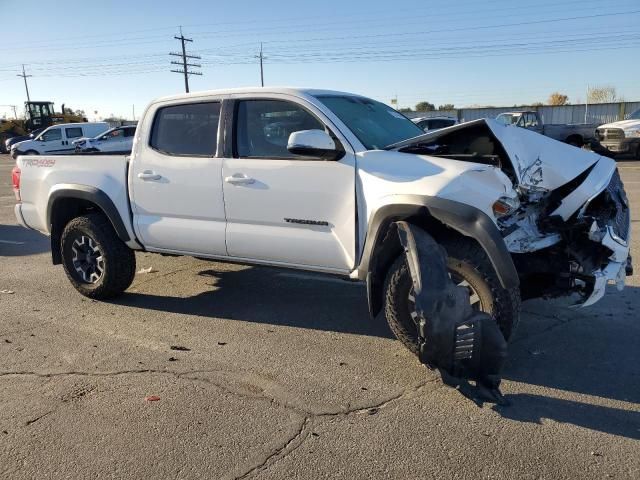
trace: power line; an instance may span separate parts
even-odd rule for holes
[[[175,39],[180,40],[181,43],[182,53],[170,53],[170,55],[175,56],[182,57],[182,62],[171,61],[171,64],[178,65],[182,65],[182,70],[171,70],[171,72],[184,74],[185,92],[189,94],[189,83],[188,81],[189,75],[202,75],[202,72],[190,71],[188,67],[200,68],[201,64],[196,64],[188,63],[188,59],[201,59],[201,57],[196,55],[189,55],[186,51],[185,42],[193,42],[193,39],[185,38],[182,32],[182,28],[180,26],[180,36],[174,36]]]

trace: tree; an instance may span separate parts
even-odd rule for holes
[[[421,112],[434,111],[435,109],[435,105],[426,101],[424,101],[417,104],[416,103],[415,109],[416,111]]]
[[[564,94],[557,92],[553,92],[549,97],[547,101],[549,105],[559,106],[568,104],[568,96]]]
[[[443,104],[438,107],[438,110],[444,111],[445,110],[455,110],[455,106],[452,104]]]
[[[587,99],[588,103],[609,103],[617,101],[617,95],[616,88],[612,86],[601,86],[597,87],[589,88],[587,95]]]
[[[402,107],[397,111],[405,113],[407,112],[411,112],[412,111],[411,108],[406,107]]]
[[[539,107],[545,105],[541,102],[534,102],[529,105],[530,106],[535,107]]]

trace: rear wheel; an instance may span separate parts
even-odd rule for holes
[[[474,310],[488,313],[495,319],[505,338],[509,340],[517,325],[519,319],[520,299],[519,289],[503,289],[494,270],[483,249],[476,243],[467,239],[457,239],[443,244],[448,254],[447,261],[452,281],[457,285],[467,288],[471,305]],[[394,335],[414,354],[418,353],[417,316],[411,278],[404,255],[400,255],[396,260],[388,272],[385,284],[385,316]]]
[[[117,235],[108,219],[103,214],[89,214],[75,218],[69,222],[63,231],[61,245],[63,264],[67,276],[73,285],[82,295],[96,299],[108,299],[120,294],[129,287],[133,280],[135,273],[135,253],[123,243]]]

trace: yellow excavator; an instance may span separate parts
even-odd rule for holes
[[[25,118],[8,120],[6,119],[0,119],[0,153],[7,153],[6,145],[6,141],[13,138],[25,136],[36,130],[41,130],[55,124],[70,123],[87,122],[87,118],[65,111],[64,104],[62,106],[62,112],[58,113],[54,111],[54,103],[47,101],[29,101],[25,103]]]

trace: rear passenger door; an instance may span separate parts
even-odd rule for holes
[[[221,179],[222,161],[218,156],[218,134],[221,102],[216,100],[185,103],[157,104],[150,107],[139,129],[145,136],[138,140],[132,159],[130,177],[131,201],[136,233],[148,250],[207,255],[226,255],[225,238],[225,217]]]

